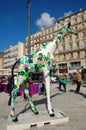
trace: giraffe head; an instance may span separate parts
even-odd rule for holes
[[[73,29],[73,26],[72,28],[70,21],[67,26],[67,31],[73,34],[77,35],[77,31]]]

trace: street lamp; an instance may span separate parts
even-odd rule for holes
[[[27,4],[28,12],[28,52],[30,55],[30,0],[27,0]]]

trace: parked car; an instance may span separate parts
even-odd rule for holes
[[[56,83],[57,81],[57,77],[56,76],[52,76],[50,77],[51,83]]]

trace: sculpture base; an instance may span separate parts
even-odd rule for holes
[[[19,121],[15,123],[11,121],[11,119],[12,118],[8,117],[8,123],[7,130],[21,130],[28,129],[34,127],[39,127],[37,128],[42,127],[46,125],[51,125],[62,124],[68,122],[69,120],[68,116],[66,114],[59,110],[53,110],[55,111],[54,114],[55,112],[55,117],[50,117],[47,112],[48,111],[39,111],[41,112],[37,115],[35,115],[31,112],[20,114],[18,118]]]

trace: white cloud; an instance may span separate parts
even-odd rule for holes
[[[70,16],[72,13],[72,11],[68,11],[70,12],[65,12],[64,15],[64,17]]]
[[[41,18],[36,21],[36,25],[40,27],[44,26],[44,27],[48,28],[47,27],[53,26],[56,19],[55,18],[50,16],[51,15],[46,12],[45,12],[41,14]]]

